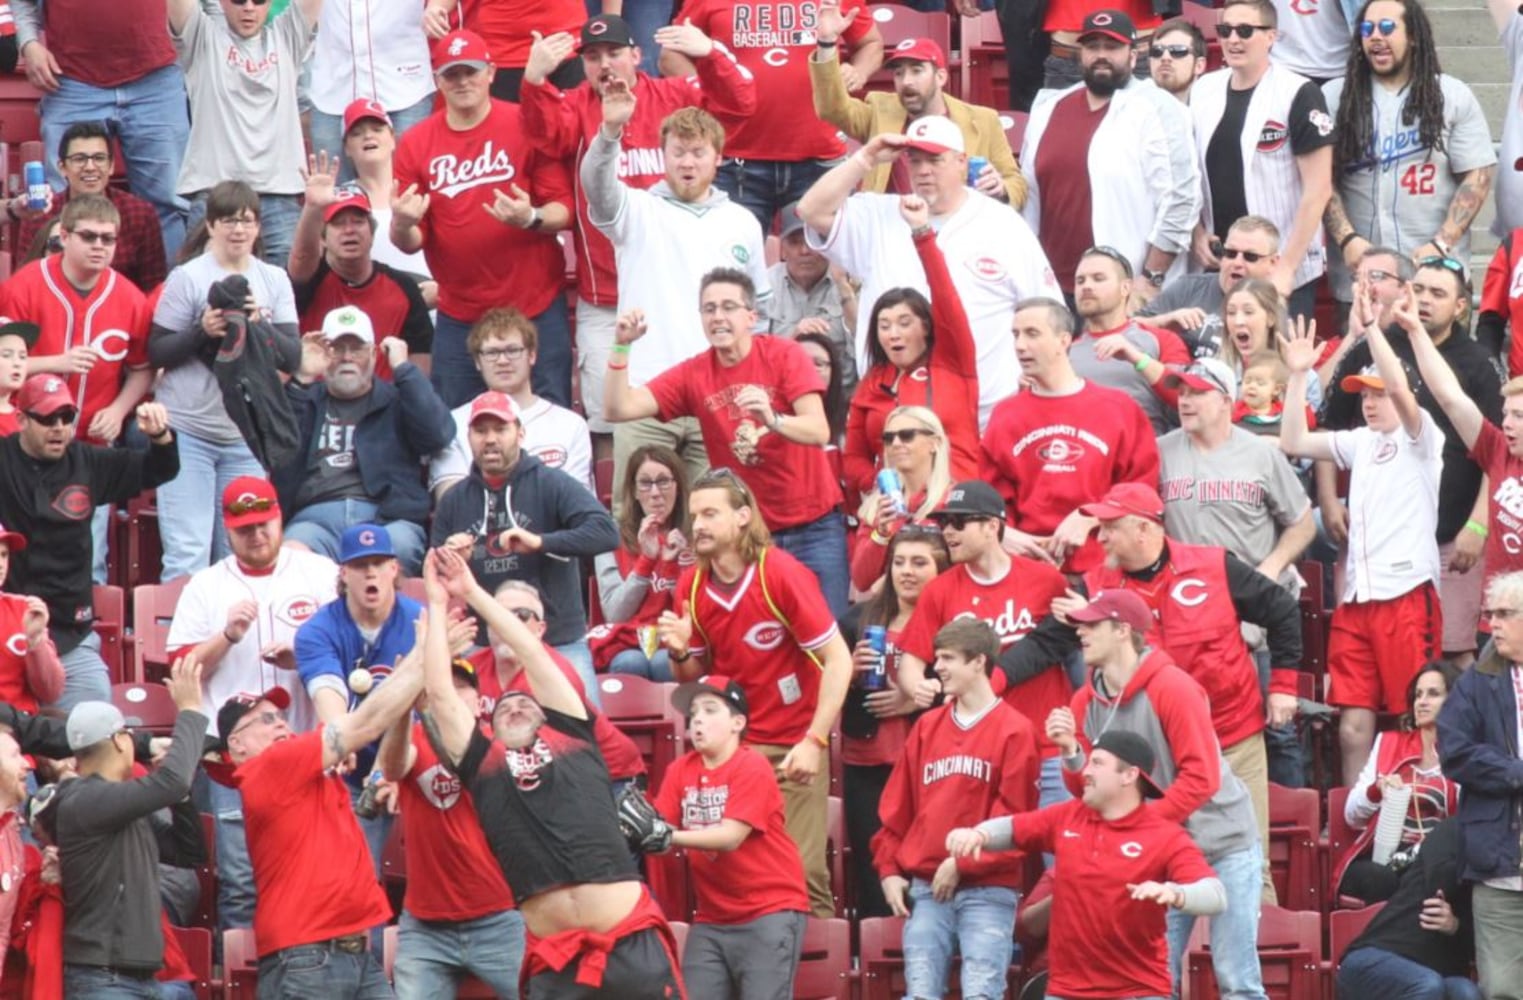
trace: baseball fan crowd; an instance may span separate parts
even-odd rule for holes
[[[1339,998],[1523,998],[1523,227],[1523,12],[1487,0],[1515,79],[1498,155],[1476,96],[1441,66],[1420,0],[1000,1],[1011,111],[969,104],[938,40],[884,35],[888,15],[853,0],[482,0],[12,0],[0,3],[0,66],[35,86],[46,173],[2,199],[15,264],[0,286],[0,727],[0,996],[101,1000],[205,996],[187,925],[214,930],[221,977],[273,998],[587,997],[788,1000],[807,938],[834,916],[892,933],[905,997],[1159,1000],[1180,995],[1188,950],[1223,998],[1267,1000],[1259,923],[1280,904],[1270,856],[1270,799],[1321,784],[1333,846],[1319,891],[1371,918],[1329,967]],[[166,596],[162,661],[148,678],[108,670],[97,587],[110,577]],[[156,523],[163,565],[125,578],[124,521]],[[1472,275],[1471,228],[1495,189],[1499,250]],[[973,24],[976,0],[917,0]]]

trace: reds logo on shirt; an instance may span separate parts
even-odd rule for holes
[[[1058,464],[1068,464],[1076,462],[1084,457],[1085,451],[1083,446],[1075,441],[1059,438],[1050,442],[1038,450],[1038,456],[1047,462]]]
[[[1143,851],[1142,845],[1138,842],[1134,841],[1129,841],[1122,844],[1119,849],[1121,854],[1128,858],[1135,858],[1140,857]]]
[[[308,595],[302,595],[290,598],[277,608],[275,614],[276,618],[289,626],[296,627],[308,620],[317,610],[319,603],[316,598]]]
[[[744,634],[744,643],[759,651],[766,651],[774,649],[781,645],[787,634],[786,628],[780,623],[774,620],[756,623]]]
[[[1388,438],[1380,442],[1372,457],[1372,461],[1376,464],[1383,464],[1395,457],[1398,449],[1396,443]]]
[[[535,455],[545,465],[552,468],[560,468],[565,465],[567,457],[566,451],[562,448],[557,446],[551,446],[541,449],[530,449],[531,453]]]
[[[815,44],[814,30],[817,26],[818,6],[815,2],[784,3],[738,3],[734,6],[731,27],[733,48],[745,48],[794,47]]]
[[[420,774],[416,780],[418,787],[424,798],[441,811],[445,811],[453,807],[460,798],[462,787],[460,779],[441,764],[436,764]]]
[[[1184,578],[1177,583],[1170,592],[1170,596],[1176,603],[1188,607],[1193,607],[1204,603],[1208,596],[1206,585],[1201,580],[1194,578]]]
[[[1283,123],[1270,120],[1265,123],[1261,131],[1257,144],[1257,151],[1263,153],[1273,152],[1281,148],[1288,138],[1288,127]]]
[[[89,346],[102,360],[110,362],[119,362],[126,358],[130,337],[126,331],[118,329],[111,329],[100,334]]]
[[[477,157],[463,161],[453,154],[442,154],[433,158],[429,165],[429,190],[453,198],[466,190],[485,185],[511,181],[518,173],[507,150],[496,148],[492,140],[487,140]]]
[[[1008,646],[1034,629],[1037,621],[1028,607],[1023,606],[1017,611],[1013,599],[1007,599],[1003,609],[991,617],[970,611],[961,612],[954,618],[971,618],[983,621],[992,627],[999,636],[1002,647]]]
[[[549,747],[542,738],[537,738],[532,746],[522,749],[506,749],[506,763],[518,789],[526,792],[536,790],[542,782],[541,769],[553,761],[553,756]]]
[[[23,657],[27,654],[29,647],[28,642],[24,633],[16,633],[9,637],[5,642],[5,646],[10,652],[19,657]]]
[[[1004,265],[994,258],[986,256],[982,256],[965,262],[968,269],[978,278],[985,281],[1001,281],[1007,276],[1008,272]]]
[[[50,505],[53,510],[70,520],[82,520],[93,515],[94,507],[89,490],[84,485],[69,485],[55,497]]]

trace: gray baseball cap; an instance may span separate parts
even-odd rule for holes
[[[95,744],[127,729],[129,724],[118,708],[111,703],[98,701],[84,701],[76,705],[69,713],[66,724],[66,734],[70,750],[75,752]]]

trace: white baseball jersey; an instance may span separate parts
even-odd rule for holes
[[[1344,76],[1351,44],[1355,44],[1353,20],[1362,4],[1355,1],[1349,11],[1337,0],[1275,0],[1278,22],[1278,34],[1272,51],[1274,61],[1288,70],[1317,81],[1330,80]]]
[[[340,116],[349,103],[358,98],[373,98],[391,112],[408,108],[435,92],[428,40],[422,29],[422,12],[418,5],[385,0],[351,0],[322,4],[311,55],[310,99],[314,107],[327,114]]]
[[[1516,166],[1523,157],[1523,114],[1519,110],[1523,105],[1523,14],[1514,13],[1501,34],[1500,42],[1509,62],[1511,79],[1507,113],[1504,117],[1500,142],[1500,165],[1495,182],[1495,216],[1492,230],[1500,238],[1523,224],[1523,174]]]
[[[589,426],[583,417],[544,398],[537,398],[536,402],[520,411],[525,434],[521,443],[524,450],[540,459],[546,466],[563,471],[595,494],[592,472],[592,457]],[[468,475],[472,461],[468,435],[471,404],[466,402],[452,411],[457,430],[451,444],[431,458],[429,470],[429,487],[432,491],[443,481],[461,479]]]

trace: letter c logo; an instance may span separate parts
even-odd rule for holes
[[[780,67],[787,64],[789,54],[787,48],[775,47],[766,51],[762,57],[763,61],[770,66],[776,67]]]
[[[1208,594],[1206,586],[1202,581],[1192,578],[1187,578],[1178,582],[1171,591],[1171,596],[1178,604],[1188,607],[1193,607],[1202,604],[1207,598]]]

